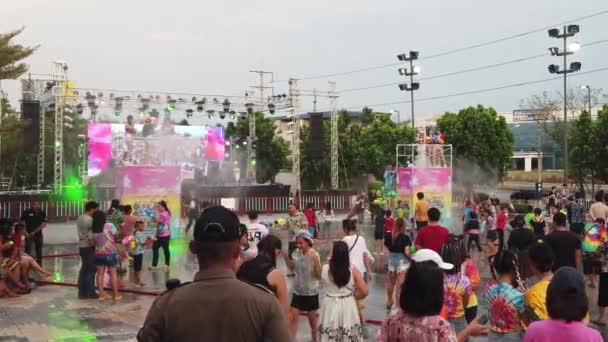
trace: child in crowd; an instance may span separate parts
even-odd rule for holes
[[[518,287],[523,289],[523,285],[519,276],[517,257],[513,252],[503,249],[494,257],[491,269],[495,279],[495,282],[488,282],[484,297],[485,305],[488,311],[489,324],[490,330],[488,338],[489,341],[519,341],[522,337],[522,331],[521,320],[525,309],[523,292],[519,291]]]
[[[461,273],[468,277],[471,283],[471,294],[469,297],[468,303],[465,308],[465,317],[468,324],[477,316],[478,306],[478,300],[475,292],[479,286],[480,280],[480,274],[474,260],[470,256],[467,249],[464,244],[463,240],[457,245],[460,250],[459,254],[462,260]]]
[[[595,281],[596,275],[600,273],[601,263],[601,253],[600,246],[604,245],[608,239],[608,236],[605,229],[604,224],[605,223],[603,219],[599,218],[593,223],[587,224],[584,226],[582,247],[583,257],[582,256],[583,264],[583,273],[587,276],[590,288],[595,288]]]
[[[471,212],[471,218],[465,226],[465,231],[468,237],[467,251],[470,252],[474,242],[477,247],[478,252],[482,251],[480,244],[480,225],[477,216],[476,212]]]
[[[532,221],[534,220],[535,215],[532,206],[528,206],[526,215],[524,217],[525,224],[525,228],[531,230],[533,229],[532,225]]]
[[[496,225],[499,241],[499,248],[501,249],[505,247],[505,231],[507,226],[508,216],[508,210],[506,206],[497,206],[497,212]]]
[[[549,319],[546,303],[546,295],[548,286],[553,276],[552,269],[555,257],[552,248],[541,240],[540,240],[532,246],[529,251],[530,262],[534,273],[539,280],[536,284],[526,291],[525,296],[526,311],[525,316],[525,320],[527,324],[535,321]]]
[[[318,234],[317,223],[317,217],[314,208],[314,204],[311,202],[309,202],[303,212],[307,220],[308,224],[308,230],[314,238],[317,238]]]
[[[544,237],[545,233],[546,221],[545,223],[544,217],[540,208],[535,208],[533,212],[534,216],[531,222],[531,225],[535,234],[538,238],[540,238]]]
[[[141,280],[141,273],[143,261],[143,256],[144,248],[147,242],[146,238],[144,234],[144,225],[143,221],[137,221],[135,224],[135,231],[132,242],[133,247],[131,253],[133,256],[134,282],[137,285],[141,287],[146,286]]]
[[[469,299],[473,292],[471,282],[461,269],[465,256],[461,254],[465,251],[459,246],[462,244],[461,237],[451,236],[447,243],[443,246],[440,253],[443,261],[452,264],[453,268],[445,271],[444,282],[444,301],[441,316],[447,319],[453,326],[457,334],[464,330],[467,325],[465,314],[465,309],[468,305]]]

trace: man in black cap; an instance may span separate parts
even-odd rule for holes
[[[222,206],[207,209],[196,222],[193,239],[190,243],[190,250],[197,255],[200,269],[192,282],[167,292],[157,298],[150,309],[143,326],[138,335],[138,341],[290,341],[287,322],[280,304],[272,294],[253,285],[239,281],[235,276],[236,263],[242,253],[239,244],[239,219],[234,213]]]

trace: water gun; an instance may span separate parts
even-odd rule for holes
[[[411,255],[415,254],[417,250],[415,246],[416,245],[412,245],[410,248],[410,251]]]

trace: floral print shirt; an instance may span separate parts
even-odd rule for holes
[[[454,329],[447,320],[439,316],[430,316],[418,317],[412,316],[398,309],[386,318],[381,327],[376,342],[457,342],[457,336]]]

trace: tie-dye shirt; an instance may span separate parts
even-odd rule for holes
[[[490,328],[493,332],[502,333],[516,332],[521,330],[521,316],[525,309],[524,294],[509,284],[503,283],[496,283],[487,289],[484,298],[488,312]]]
[[[464,297],[470,297],[472,293],[472,287],[470,279],[466,276],[459,272],[453,274],[446,274],[444,278],[444,300],[442,312],[442,317],[449,319],[456,319],[464,316]]]
[[[158,237],[166,237],[171,235],[170,226],[170,215],[168,211],[162,211],[159,215],[158,221],[157,236]]]
[[[582,251],[588,253],[592,253],[596,252],[601,245],[606,241],[608,237],[605,228],[595,223],[585,224],[584,233],[584,239],[582,243]]]
[[[472,291],[468,301],[467,308],[475,307],[478,306],[478,300],[475,293],[480,281],[480,276],[479,271],[472,258],[467,258],[461,267],[461,271],[468,277],[471,283]]]
[[[108,222],[104,226],[102,233],[93,233],[92,238],[94,242],[95,250],[95,255],[105,256],[106,255],[116,254],[117,250],[115,240],[116,229],[114,225]]]

